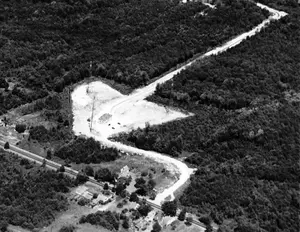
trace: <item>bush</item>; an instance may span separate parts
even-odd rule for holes
[[[64,226],[58,231],[61,232],[74,232],[75,230],[75,226],[71,225],[67,225],[69,226]]]
[[[3,220],[0,220],[0,231],[2,232],[6,232],[7,230],[8,225],[9,225],[7,221],[5,220],[1,221]]]
[[[122,225],[124,229],[128,229],[129,227],[129,220],[126,216],[126,220],[125,218]]]
[[[52,157],[52,153],[50,149],[48,151],[47,149],[46,159],[49,159],[49,161]]]
[[[25,132],[26,128],[26,125],[22,124],[18,124],[15,126],[15,130],[19,133],[21,133]]]
[[[117,231],[119,227],[120,217],[117,213],[109,211],[98,211],[98,212],[84,216],[82,216],[79,222],[80,223],[89,223],[93,225],[99,225],[109,230],[115,230]]]
[[[77,176],[76,177],[75,183],[78,185],[83,184],[89,180],[89,177],[84,173],[78,172]]]
[[[9,143],[7,141],[4,145],[4,149],[9,149],[10,147]]]
[[[106,182],[103,187],[104,190],[108,190],[109,188],[109,186]]]
[[[139,198],[137,194],[134,192],[132,192],[129,199],[130,202],[134,202],[138,203],[139,202]]]
[[[186,214],[186,210],[184,207],[183,211],[182,209],[178,216],[178,220],[183,221],[185,220]]]
[[[25,165],[29,165],[30,163],[28,159],[24,158],[23,157],[20,161],[20,165],[23,165],[21,166]]]
[[[86,175],[93,177],[94,175],[94,171],[92,167],[88,165],[85,167],[85,171]]]
[[[156,221],[153,225],[153,227],[151,231],[152,232],[159,232],[163,229],[162,228],[158,222]]]
[[[148,214],[152,209],[152,207],[150,205],[146,204],[141,204],[138,208],[137,210],[141,215],[146,217]]]
[[[165,215],[168,216],[176,216],[177,208],[177,202],[175,201],[167,201],[163,203],[161,208]]]
[[[106,168],[101,168],[99,169],[95,172],[94,177],[97,181],[110,182],[110,183],[114,182],[114,176],[110,170]]]
[[[211,221],[210,217],[204,216],[202,217],[200,217],[199,220],[201,222],[205,224],[205,225],[209,225],[211,222]]]
[[[78,205],[83,206],[84,206],[90,202],[85,198],[83,197],[78,201]]]
[[[187,217],[186,220],[185,224],[189,226],[192,224],[193,218],[191,217]]]
[[[58,172],[65,172],[65,168],[64,165],[61,165],[59,169],[58,168]]]
[[[99,163],[104,162],[113,161],[118,158],[119,154],[117,149],[111,148],[103,148],[99,142],[94,140],[93,138],[88,138],[88,139],[80,137],[78,137],[70,143],[62,147],[55,152],[55,155],[63,159],[68,159],[73,162],[78,163],[87,163],[85,164],[94,163]]]

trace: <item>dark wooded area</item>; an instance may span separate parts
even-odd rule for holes
[[[30,229],[41,228],[53,221],[57,213],[67,209],[68,203],[65,193],[69,192],[69,188],[75,185],[75,181],[58,172],[48,170],[42,167],[32,165],[32,163],[25,159],[19,159],[14,155],[0,150],[0,230],[4,232],[8,224],[19,226]]]
[[[288,11],[289,15],[277,22],[273,22],[260,33],[223,54],[203,60],[178,74],[174,79],[158,87],[155,94],[148,99],[160,103],[185,109],[196,114],[192,117],[158,126],[153,126],[145,130],[137,130],[126,135],[122,135],[119,139],[145,149],[149,149],[167,153],[177,157],[183,151],[191,153],[186,161],[199,169],[192,178],[190,185],[180,199],[181,204],[197,209],[200,215],[205,215],[222,225],[220,231],[295,231],[299,231],[298,214],[300,208],[299,189],[299,163],[300,115],[298,94],[300,89],[300,16],[299,5],[294,1],[280,1],[279,8]],[[225,219],[231,219],[232,225],[224,225]],[[171,142],[177,140],[181,142],[174,143],[173,148]],[[273,1],[276,8],[278,1]],[[264,1],[267,5],[270,1]]]
[[[21,1],[13,0],[0,2],[0,59],[0,86],[3,90],[0,96],[0,113],[18,106],[46,96],[52,91],[62,91],[64,87],[77,82],[92,75],[105,77],[130,86],[134,88],[143,84],[196,54],[202,52],[223,42],[231,37],[249,29],[263,20],[269,14],[248,1],[226,0],[215,11],[199,2],[190,2],[182,5],[179,1],[151,0],[119,0],[113,1],[101,0],[85,1],[61,0],[53,1],[31,0]]]

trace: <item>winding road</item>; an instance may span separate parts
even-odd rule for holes
[[[115,100],[108,106],[101,111],[95,118],[99,118],[102,114],[110,114],[114,118],[114,113],[120,105],[126,104],[129,108],[133,104],[143,100],[150,95],[154,93],[157,85],[165,82],[173,78],[177,74],[190,66],[198,60],[212,55],[216,55],[236,46],[249,37],[253,36],[257,33],[261,31],[262,28],[268,25],[271,21],[279,19],[287,15],[285,12],[275,10],[263,4],[257,3],[258,7],[268,10],[271,14],[270,17],[248,32],[246,32],[236,37],[224,44],[215,48],[201,56],[193,59],[175,70],[171,71],[157,80],[145,87],[137,89],[131,94]],[[167,165],[171,165],[176,166],[180,177],[172,186],[166,189],[161,193],[159,193],[154,201],[149,201],[152,206],[159,209],[161,204],[167,196],[171,196],[172,200],[174,197],[174,192],[180,188],[190,177],[193,172],[186,164],[178,160],[163,154],[151,151],[147,151],[132,147],[116,142],[110,141],[107,137],[94,133],[87,134],[87,136],[93,137],[108,147],[114,147],[125,152],[136,153],[156,160],[162,162]],[[44,159],[42,157],[12,145],[10,145],[9,151],[14,153],[20,156],[37,162],[42,164]],[[61,165],[52,161],[48,160],[46,164],[49,168],[56,169],[60,167]],[[66,167],[65,172],[72,176],[76,176],[78,172],[72,169]],[[103,185],[92,178],[90,178],[90,182],[101,186]],[[204,226],[195,220],[193,223],[203,227]],[[5,141],[0,141],[0,145],[4,146]]]
[[[156,86],[165,82],[171,79],[176,75],[193,64],[197,61],[206,57],[219,54],[224,52],[231,48],[236,46],[246,39],[253,36],[258,33],[272,21],[277,20],[287,15],[285,12],[275,10],[263,4],[257,3],[257,6],[261,8],[269,11],[271,15],[256,27],[249,31],[237,36],[224,44],[217,47],[199,57],[193,59],[182,65],[178,68],[168,73],[147,86],[137,89],[131,94],[112,101],[111,104],[107,105],[94,117],[95,123],[98,118],[105,114],[109,114],[114,118],[114,113],[120,106],[129,108],[141,101],[155,92]],[[163,163],[176,166],[180,176],[179,180],[172,186],[166,189],[161,193],[159,193],[153,203],[160,205],[163,201],[163,200],[169,196],[174,200],[174,192],[182,186],[190,177],[193,172],[186,164],[178,160],[156,152],[151,151],[147,151],[108,140],[106,136],[93,131],[85,135],[91,136],[105,145],[109,147],[113,147],[126,152],[139,154],[156,160]]]

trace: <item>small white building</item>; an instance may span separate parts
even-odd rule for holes
[[[127,165],[123,167],[120,171],[119,178],[123,177],[128,178],[130,175],[130,170],[128,166]]]

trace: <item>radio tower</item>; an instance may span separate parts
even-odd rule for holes
[[[95,95],[93,99],[92,111],[90,123],[90,131],[92,131],[93,119],[94,111],[95,97]]]

